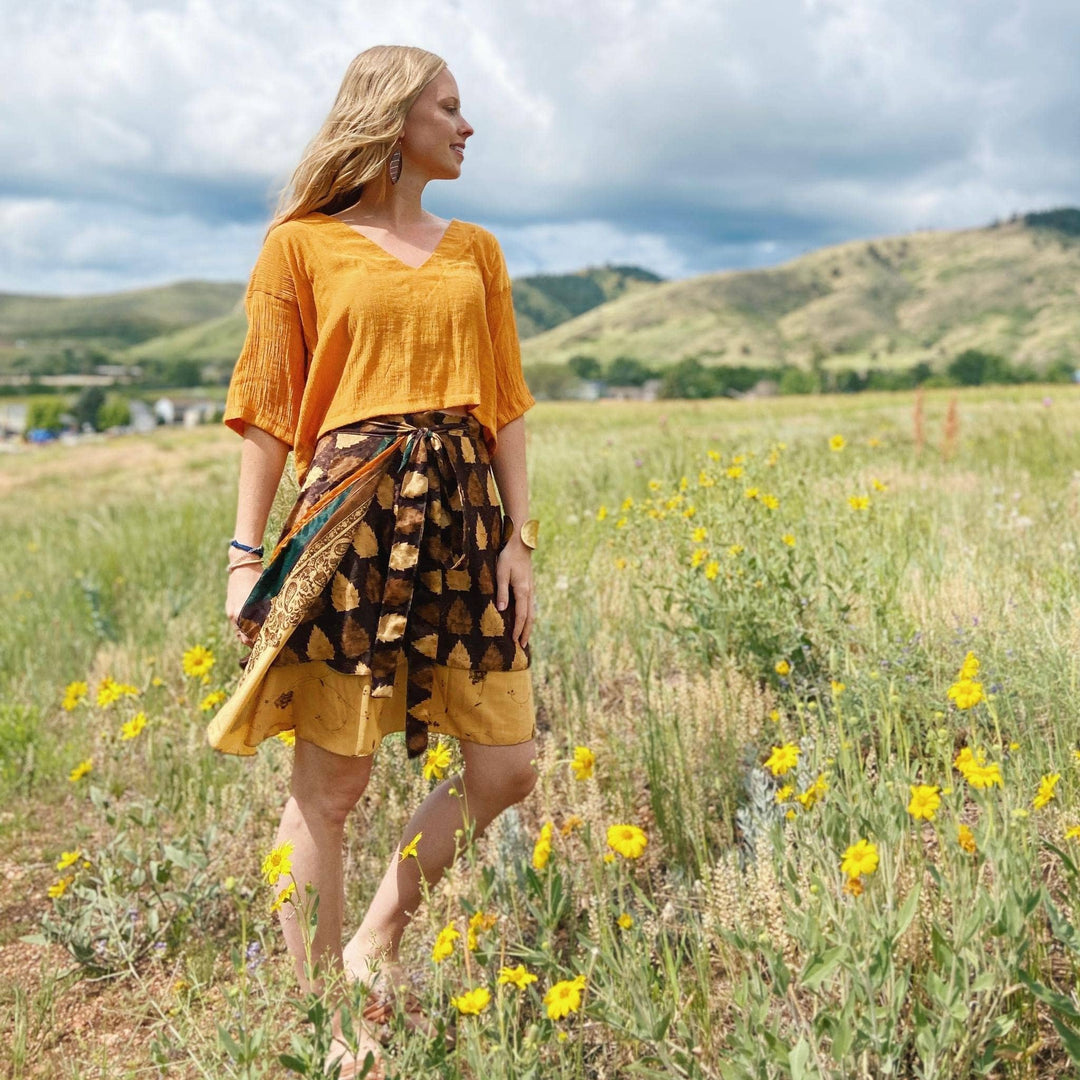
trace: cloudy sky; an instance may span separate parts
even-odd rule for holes
[[[328,111],[350,58],[374,43],[416,44],[445,56],[461,90],[464,115],[475,128],[460,180],[429,183],[423,203],[434,214],[480,222],[498,235],[514,275],[614,262],[640,264],[668,277],[777,263],[830,243],[920,229],[976,227],[1017,212],[1080,204],[1080,4],[1075,0],[481,0],[0,0],[0,291],[56,294],[112,291],[185,279],[246,281],[278,190]]]

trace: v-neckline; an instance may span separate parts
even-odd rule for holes
[[[338,218],[319,211],[313,211],[315,215],[342,226],[400,266],[414,272],[422,269],[432,262],[440,252],[451,231],[458,222],[457,218],[452,218],[443,233],[438,242],[423,262],[416,266],[406,262],[386,249],[380,244],[348,223]]]

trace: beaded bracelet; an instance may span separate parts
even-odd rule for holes
[[[261,545],[254,547],[243,544],[234,538],[229,542],[229,547],[238,549],[242,551],[256,556],[262,558],[264,554],[264,547]]]
[[[261,559],[246,559],[228,563],[226,567],[227,573],[231,573],[236,569],[247,566],[256,566],[262,568],[263,564]]]

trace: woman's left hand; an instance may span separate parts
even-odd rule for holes
[[[515,619],[511,637],[523,648],[528,642],[534,619],[534,593],[532,569],[532,552],[515,533],[499,554],[496,573],[496,608],[501,611],[505,610],[509,599],[508,588],[514,589]]]

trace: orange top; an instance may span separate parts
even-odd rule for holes
[[[496,236],[478,225],[453,218],[432,255],[414,270],[348,224],[318,211],[280,224],[270,231],[254,266],[244,300],[249,329],[228,390],[223,422],[241,435],[249,422],[293,447],[297,477],[302,484],[319,437],[334,428],[377,415],[468,405],[480,422],[490,454],[495,452],[498,429],[536,404],[523,377],[510,280]]]

